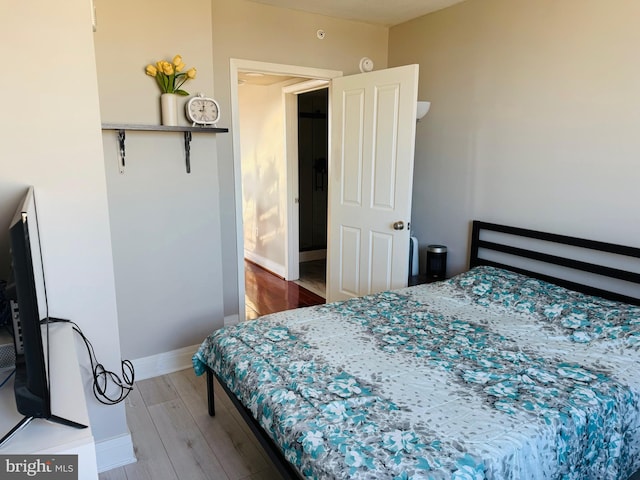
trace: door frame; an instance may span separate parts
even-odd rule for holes
[[[330,88],[332,78],[344,76],[342,71],[273,63],[242,59],[230,58],[230,86],[233,166],[235,189],[235,205],[238,270],[238,292],[239,320],[243,319],[245,310],[244,237],[243,224],[241,151],[238,88],[238,72],[243,71],[248,71],[274,75],[296,76],[316,80],[328,81]],[[296,175],[295,179],[296,185],[295,192],[292,187],[292,180],[291,163],[297,162],[290,162],[289,151],[291,141],[287,141],[285,145],[287,162],[287,199],[285,243],[285,266],[288,270],[292,265],[292,259],[289,252],[293,243],[297,244],[297,239],[292,239],[290,225],[294,218],[298,222],[297,218],[294,214],[295,206],[294,202],[297,194],[297,163],[295,167]],[[288,107],[285,102],[285,114]],[[287,128],[291,122],[287,121]],[[329,156],[331,151],[329,144]],[[329,112],[329,123],[331,122]],[[294,93],[289,94],[295,97]]]
[[[285,280],[299,280],[299,265],[300,261],[299,246],[299,193],[298,142],[298,95],[330,87],[330,81],[323,79],[314,79],[283,87],[285,122],[285,155],[287,166],[287,212],[285,249],[286,253],[285,260]]]

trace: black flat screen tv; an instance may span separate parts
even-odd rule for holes
[[[85,426],[53,415],[51,411],[49,375],[49,364],[46,353],[48,349],[48,331],[49,327],[45,280],[41,252],[35,199],[33,187],[29,187],[28,191],[20,203],[9,227],[12,270],[12,276],[8,290],[10,298],[17,303],[18,318],[14,322],[14,341],[16,353],[16,370],[14,380],[14,391],[17,411],[25,417],[9,432],[0,441],[0,447],[34,418],[41,418],[81,428]]]

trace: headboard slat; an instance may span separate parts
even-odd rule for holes
[[[502,244],[480,240],[478,244],[479,248],[485,248],[522,257],[583,271],[593,273],[636,283],[640,283],[640,274],[597,264],[562,257],[555,255],[547,254],[531,250]]]
[[[637,271],[625,270],[600,263],[593,263],[560,256],[553,253],[547,253],[517,246],[519,240],[526,239],[541,240],[556,245],[578,247],[596,253],[612,254],[640,264],[640,248],[632,247],[521,228],[502,225],[474,220],[472,226],[472,232],[470,258],[470,268],[481,265],[487,265],[510,270],[591,295],[633,304],[640,305],[640,275]],[[638,289],[633,291],[631,295],[571,280],[526,268],[514,261],[512,265],[490,258],[493,251],[520,259],[531,260],[544,265],[564,268],[639,285]],[[513,244],[501,237],[499,242],[479,238],[483,232],[495,232],[512,236]]]

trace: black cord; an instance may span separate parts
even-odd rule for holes
[[[71,323],[73,329],[82,339],[87,349],[91,365],[93,380],[93,391],[94,395],[99,402],[106,405],[114,405],[123,401],[133,389],[135,376],[133,364],[127,359],[121,361],[122,378],[112,371],[106,370],[102,364],[98,362],[95,353],[93,346],[77,324],[70,320],[49,317],[46,321],[49,323]],[[110,383],[119,389],[119,394],[114,396],[107,394]]]
[[[0,384],[0,388],[3,387],[15,372],[15,367],[11,372]]]
[[[46,316],[40,323],[47,323],[46,336],[46,341],[49,342],[49,323],[69,323],[73,325],[73,329],[78,333],[84,342],[88,352],[92,368],[93,382],[93,391],[94,395],[99,402],[106,405],[114,405],[124,400],[133,389],[134,377],[134,368],[132,363],[128,360],[121,361],[122,375],[122,380],[118,375],[113,372],[106,370],[103,365],[98,362],[92,344],[83,333],[80,328],[75,322],[65,319],[49,317],[49,309],[46,284],[46,278],[44,274],[44,264],[41,252],[42,251],[39,228],[37,221],[35,223],[38,242],[40,262],[40,267],[42,271],[42,279],[44,290],[44,297]],[[117,397],[110,397],[107,393],[110,381],[118,388],[120,393]],[[47,349],[47,368],[48,390],[51,391],[49,369],[50,364],[49,357],[50,349]],[[34,195],[34,204],[35,218],[37,218],[37,208]]]

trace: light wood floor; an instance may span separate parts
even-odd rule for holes
[[[137,462],[99,474],[99,480],[136,480],[140,479],[157,480],[197,480],[201,479],[222,480],[275,480],[281,477],[220,386],[216,383],[215,388],[216,416],[210,418],[207,409],[205,376],[196,377],[193,370],[189,369],[137,382],[136,387],[126,400],[127,421],[132,435]]]
[[[201,479],[230,480],[277,480],[281,477],[252,433],[246,425],[224,391],[216,382],[215,393],[216,416],[211,418],[207,412],[206,385],[205,377],[196,377],[192,368],[178,372],[136,382],[134,390],[126,400],[127,423],[131,432],[137,462],[99,474],[99,480],[197,480]],[[246,262],[246,287],[247,319],[283,310],[324,303],[324,299],[293,283],[284,280],[254,265]]]

